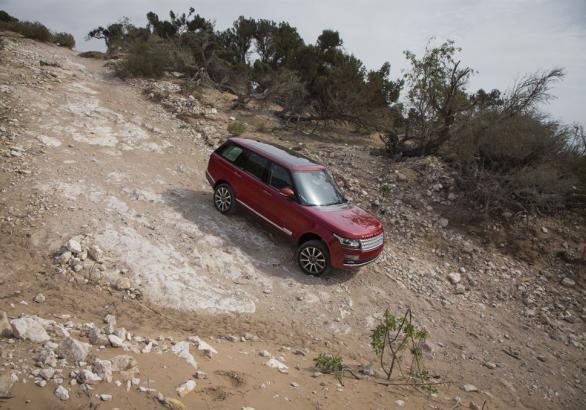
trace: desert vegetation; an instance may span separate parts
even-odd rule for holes
[[[168,71],[182,72],[192,84],[212,86],[237,95],[233,108],[246,109],[251,101],[276,103],[282,108],[275,113],[285,124],[351,125],[363,133],[379,132],[389,155],[396,160],[408,157],[439,156],[448,162],[458,174],[458,185],[465,193],[466,205],[486,214],[527,213],[553,213],[570,208],[584,208],[586,201],[585,141],[582,128],[576,125],[566,126],[551,119],[539,109],[553,97],[549,92],[552,84],[563,79],[564,71],[558,68],[526,75],[514,82],[508,90],[468,90],[468,81],[476,72],[459,59],[460,50],[451,40],[441,44],[429,43],[421,56],[405,50],[411,69],[400,78],[392,79],[389,62],[376,70],[367,70],[362,62],[343,48],[343,39],[337,31],[324,29],[313,44],[305,43],[296,28],[285,22],[240,17],[225,31],[216,30],[213,23],[191,8],[188,13],[178,14],[171,12],[167,21],[152,12],[148,12],[146,27],[135,26],[127,19],[90,31],[87,37],[104,39],[109,54],[124,57],[118,69],[121,76],[161,77]]]
[[[75,39],[71,34],[63,32],[53,32],[40,22],[21,21],[2,10],[0,10],[0,30],[6,30],[16,32],[21,34],[25,37],[44,42],[50,43],[54,43],[60,46],[66,47],[72,49],[75,45]]]

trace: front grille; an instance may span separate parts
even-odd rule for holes
[[[366,251],[374,249],[379,247],[383,244],[384,240],[384,233],[382,233],[372,238],[362,239],[360,240],[361,246],[361,250]]]

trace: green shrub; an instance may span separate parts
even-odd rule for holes
[[[234,135],[239,135],[245,132],[246,128],[246,124],[238,120],[237,120],[230,123],[227,128],[228,132],[229,132]]]
[[[147,39],[137,39],[129,49],[129,54],[121,65],[118,72],[122,76],[140,76],[145,77],[158,78],[162,76],[164,72],[172,68],[173,62],[171,51],[169,47],[169,43],[156,36],[151,36]]]
[[[12,23],[15,31],[21,34],[25,37],[43,42],[51,42],[52,38],[52,34],[48,28],[42,24],[38,22],[31,22],[25,21],[23,22]]]
[[[53,43],[57,44],[57,45],[71,49],[76,46],[75,45],[75,41],[74,37],[71,34],[63,32],[60,32],[53,34]]]
[[[10,15],[3,10],[0,10],[0,22],[6,22],[11,23],[18,22],[18,19]]]

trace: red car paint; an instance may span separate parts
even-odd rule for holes
[[[209,160],[206,176],[213,188],[222,183],[228,183],[234,191],[237,205],[249,211],[273,228],[287,236],[299,246],[306,240],[320,238],[326,245],[329,252],[330,266],[336,268],[355,267],[369,263],[376,259],[382,251],[384,244],[383,227],[379,220],[364,210],[348,202],[325,206],[311,206],[302,204],[301,198],[290,198],[283,194],[283,190],[270,185],[268,179],[269,172],[273,173],[278,167],[271,167],[273,163],[287,170],[293,182],[295,171],[318,171],[326,168],[293,151],[260,141],[242,138],[232,138],[212,154]],[[249,153],[258,155],[267,163],[264,172],[259,167],[253,169],[246,165],[239,166],[240,157]],[[360,242],[359,250],[343,246],[335,235]],[[230,150],[244,152],[233,162],[224,152]],[[291,188],[295,193],[299,192],[299,188],[294,182]],[[246,166],[251,172],[244,171]]]

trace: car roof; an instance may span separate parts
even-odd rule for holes
[[[248,138],[233,137],[228,140],[266,157],[270,160],[287,168],[294,170],[307,170],[324,169],[324,166],[315,162],[307,157],[297,152],[282,146]]]

